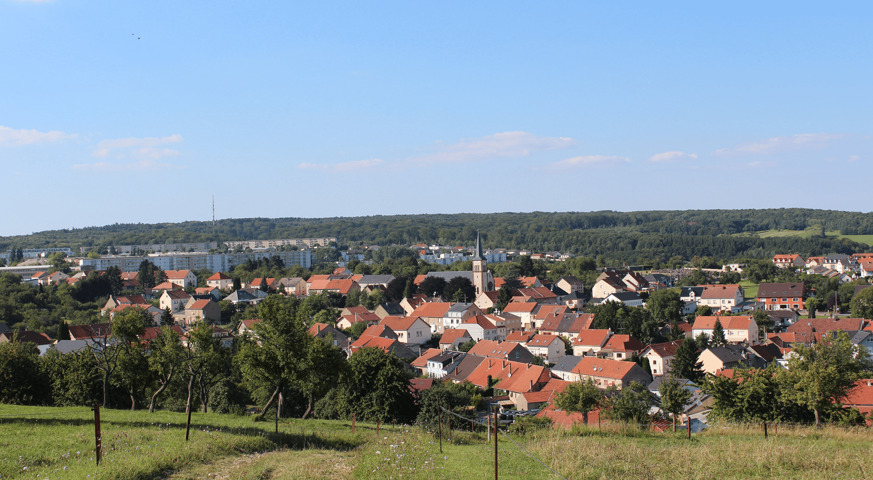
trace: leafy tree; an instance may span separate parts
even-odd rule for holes
[[[442,277],[426,277],[419,286],[418,291],[428,297],[441,295],[445,290],[447,282]]]
[[[713,312],[712,308],[708,305],[702,305],[704,306],[699,306],[695,311],[695,316],[711,316]]]
[[[477,342],[476,341],[471,339],[470,341],[463,343],[459,344],[458,347],[458,351],[465,352],[469,352],[469,350],[473,348]]]
[[[443,291],[443,298],[461,302],[473,302],[475,299],[475,289],[470,280],[464,277],[454,277],[446,285]]]
[[[166,280],[166,276],[161,269],[148,260],[143,260],[140,264],[138,271],[138,280],[143,288],[151,288],[163,281]]]
[[[816,318],[816,312],[822,307],[820,299],[814,296],[811,296],[806,299],[805,304],[807,310],[810,318]]]
[[[508,304],[511,300],[512,296],[512,291],[506,284],[502,285],[498,291],[498,296],[497,301],[495,305],[495,310],[503,310]]]
[[[791,400],[804,405],[814,412],[817,427],[821,425],[821,411],[829,406],[836,399],[843,398],[855,381],[869,374],[871,367],[866,348],[852,343],[846,332],[839,332],[834,336],[828,336],[811,347],[801,344],[795,345],[792,356],[788,359],[788,369],[786,373],[788,381],[794,388],[786,390],[785,394]]]
[[[234,277],[232,281],[232,289],[233,291],[237,291],[241,289],[241,281],[239,277]]]
[[[630,385],[620,390],[616,393],[613,392],[607,403],[609,407],[603,412],[610,418],[629,423],[634,423],[639,425],[648,423],[649,419],[648,413],[651,406],[655,405],[656,398],[643,384],[637,381],[632,381]]]
[[[10,342],[0,343],[0,403],[29,404],[39,404],[50,398],[48,378],[41,373],[38,350],[33,343],[15,340]]]
[[[352,339],[357,340],[366,329],[369,326],[367,322],[362,321],[358,322],[352,324],[346,331],[346,332]]]
[[[70,340],[69,328],[66,322],[62,320],[58,325],[56,337],[57,337],[57,340]]]
[[[759,328],[759,332],[772,332],[775,326],[774,322],[770,317],[765,310],[761,309],[757,309],[753,311],[753,318]]]
[[[687,339],[678,347],[673,361],[671,364],[672,375],[680,378],[684,378],[696,383],[703,377],[702,367],[702,363],[698,361],[698,352],[696,343]]]
[[[191,411],[196,387],[196,392],[200,398],[202,411],[206,414],[209,398],[209,392],[212,386],[220,380],[225,366],[224,355],[218,340],[212,336],[214,331],[212,327],[203,322],[198,322],[188,332],[188,341],[184,353],[183,361],[188,374],[188,381],[186,407],[186,413]]]
[[[851,312],[853,317],[869,319],[873,319],[873,287],[869,287],[864,289],[852,298],[850,304]]]
[[[181,344],[179,336],[170,326],[162,326],[156,337],[149,345],[148,365],[150,374],[157,380],[158,387],[151,395],[149,405],[149,413],[153,412],[159,397],[166,389],[179,369],[182,368],[182,363],[185,353]]]
[[[677,416],[684,411],[685,406],[691,399],[692,393],[688,390],[679,382],[675,376],[667,376],[658,389],[661,396],[661,409],[666,412],[671,414],[673,422],[673,430],[675,433],[677,426]]]
[[[577,412],[582,414],[584,424],[588,425],[588,413],[601,405],[604,399],[603,392],[596,385],[593,380],[589,379],[588,380],[576,382],[569,384],[563,392],[556,397],[555,404],[558,408],[570,412]]]
[[[114,266],[112,266],[106,269],[105,276],[108,281],[111,294],[116,295],[122,292],[123,288],[123,283],[121,277],[121,272],[119,268]]]
[[[684,303],[680,298],[680,293],[675,289],[663,289],[651,293],[646,303],[646,307],[651,311],[653,317],[661,322],[668,323],[676,323],[682,320],[682,312],[684,308]]]
[[[261,322],[255,324],[254,328],[258,341],[253,341],[243,344],[237,359],[243,378],[252,390],[261,389],[270,395],[257,418],[262,419],[272,404],[277,401],[277,417],[281,415],[281,408],[284,401],[284,391],[302,380],[312,337],[306,333],[305,323],[294,310],[298,303],[295,299],[282,299],[272,295],[259,304],[258,309]],[[310,387],[314,396],[317,392],[315,386]]]
[[[403,361],[393,355],[385,353],[381,349],[368,347],[359,350],[349,360],[349,371],[343,384],[344,396],[350,409],[349,413],[355,413],[358,419],[372,421],[379,420],[384,421],[392,419],[402,422],[412,421],[416,414],[415,403],[410,389],[409,374]]]
[[[727,342],[724,330],[720,320],[717,319],[713,328],[712,338],[710,340],[710,346],[726,346]]]
[[[146,311],[140,308],[133,307],[125,309],[115,315],[112,321],[112,336],[116,341],[113,347],[118,350],[116,357],[117,373],[116,378],[118,385],[122,387],[129,396],[131,404],[131,410],[135,409],[138,390],[142,388],[146,381],[147,361],[139,339],[151,317]]]
[[[94,359],[88,351],[63,354],[54,349],[50,349],[42,359],[42,368],[50,381],[52,401],[55,406],[70,406],[93,405],[98,402],[101,396],[99,371],[95,367]]]
[[[470,415],[467,411],[469,407],[477,407],[481,398],[478,387],[469,382],[456,383],[450,382],[435,382],[432,387],[422,392],[419,401],[419,410],[416,420],[417,424],[427,425],[435,428],[439,419],[441,407],[463,416]]]
[[[312,410],[316,398],[322,397],[336,385],[338,380],[345,370],[347,365],[344,354],[341,349],[332,345],[330,338],[313,338],[306,342],[306,350],[303,364],[301,368],[299,377],[296,383],[307,398],[307,407],[302,417],[304,420]]]
[[[162,326],[171,326],[175,324],[175,319],[171,312],[169,307],[165,307],[162,313],[160,318],[160,322]]]

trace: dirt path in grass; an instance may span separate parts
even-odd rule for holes
[[[352,472],[356,463],[355,458],[359,452],[353,451],[321,450],[312,450],[281,450],[270,452],[229,457],[207,464],[197,465],[179,472],[173,472],[163,478],[175,480],[215,479],[220,480],[278,479],[352,479]]]

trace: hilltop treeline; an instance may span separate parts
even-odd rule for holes
[[[873,234],[873,214],[867,213],[803,209],[766,209],[762,210],[701,210],[679,211],[551,213],[435,214],[305,219],[301,218],[256,218],[219,220],[213,228],[212,222],[190,222],[159,224],[119,224],[102,227],[48,231],[26,236],[0,238],[0,251],[15,247],[41,247],[66,246],[88,250],[98,250],[112,245],[169,243],[336,236],[341,245],[437,243],[447,245],[469,245],[480,230],[486,246],[565,252],[627,263],[661,262],[678,255],[688,260],[695,256],[708,256],[716,259],[765,258],[780,252],[791,252],[806,255],[868,251],[869,247],[844,239],[824,236],[825,231],[837,231],[843,234]],[[763,238],[742,235],[769,230],[803,230],[811,227],[811,235]]]

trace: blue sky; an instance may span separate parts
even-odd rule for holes
[[[505,2],[207,2],[52,0],[0,0],[0,175],[7,204],[0,223],[0,236],[115,223],[209,220],[213,194],[217,217],[311,217],[419,213],[801,207],[871,211],[869,181],[873,172],[873,3],[869,2]]]

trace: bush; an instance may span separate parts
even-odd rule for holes
[[[538,417],[531,415],[527,415],[523,416],[516,416],[513,423],[510,425],[508,430],[510,434],[522,434],[522,435],[546,429],[552,427],[552,420],[545,417]]]

